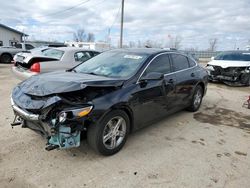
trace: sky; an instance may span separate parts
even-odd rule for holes
[[[148,40],[155,41],[162,44],[163,46],[167,46],[171,40],[177,36],[181,39],[181,48],[184,49],[192,48],[201,50],[205,50],[209,48],[209,39],[218,38],[217,50],[245,49],[250,39],[250,0],[205,0],[205,1],[191,0],[125,0],[124,27],[124,43],[128,45],[131,40],[135,42]],[[14,0],[10,1],[1,1],[0,12],[0,23],[7,25],[28,34],[30,40],[73,41],[73,33],[80,29],[84,29],[86,33],[90,32],[94,33],[97,41],[100,40],[105,41],[109,36],[113,45],[117,45],[119,40],[119,36],[121,4],[121,0],[28,0]],[[110,28],[110,35],[107,34]]]

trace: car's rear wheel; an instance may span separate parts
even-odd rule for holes
[[[11,63],[12,59],[12,56],[8,54],[2,54],[0,58],[0,62],[5,63]]]
[[[109,112],[101,121],[95,124],[89,125],[87,133],[87,140],[89,145],[96,151],[104,155],[112,155],[118,152],[124,145],[126,141],[128,133],[129,133],[130,121],[128,116],[124,111],[120,110],[116,110]]]
[[[202,87],[199,84],[195,89],[192,99],[191,104],[188,108],[187,110],[192,111],[190,112],[194,112],[198,110],[199,109],[202,102],[203,96],[203,92],[204,92]]]

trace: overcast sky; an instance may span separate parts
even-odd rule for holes
[[[182,49],[191,48],[207,49],[209,46],[209,39],[214,38],[218,38],[218,50],[228,50],[237,47],[244,49],[250,37],[250,0],[206,0],[204,1],[192,0],[125,0],[124,42],[135,41],[139,40],[144,41],[148,39],[168,43],[170,37],[182,36]],[[108,29],[113,25],[111,29],[111,39],[113,44],[117,45],[119,37],[120,5],[120,0],[28,0],[13,0],[11,1],[1,1],[0,12],[0,22],[24,32],[30,35],[30,39],[43,40],[47,40],[68,41],[73,39],[73,32],[80,28],[84,28],[88,32],[93,32],[96,36],[96,40],[106,40]],[[69,9],[65,11],[62,10]]]

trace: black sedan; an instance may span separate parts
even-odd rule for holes
[[[14,88],[11,98],[12,107],[15,115],[15,119],[11,126],[20,125],[31,129],[41,134],[48,140],[46,149],[50,150],[58,148],[62,149],[80,146],[81,136],[85,135],[90,146],[98,152],[104,155],[111,155],[117,152],[123,147],[130,132],[145,126],[165,117],[170,114],[183,109],[187,109],[194,112],[198,110],[206,92],[208,76],[206,70],[199,66],[195,60],[177,51],[169,51],[158,49],[120,49],[106,52],[95,57],[69,70],[49,73],[34,76],[23,82]]]

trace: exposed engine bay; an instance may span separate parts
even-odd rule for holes
[[[207,67],[206,67],[209,74],[209,80],[212,81],[221,81],[226,84],[232,86],[246,86],[250,85],[250,67],[231,67],[223,68],[219,66],[211,65],[207,65]]]
[[[83,83],[77,78],[73,81],[67,81],[63,79],[54,83],[50,82],[50,87],[46,79],[34,82],[34,78],[32,78],[27,81],[22,83],[14,88],[11,98],[12,107],[15,114],[14,122],[10,125],[15,126],[21,125],[24,128],[29,128],[40,134],[47,139],[47,143],[46,150],[52,150],[57,148],[62,149],[80,146],[80,140],[81,132],[86,131],[88,126],[93,122],[91,118],[96,116],[88,117],[94,107],[93,100],[99,97],[103,97],[107,94],[116,90],[122,82],[118,80],[116,83],[109,80],[103,81],[101,85],[96,82]],[[47,86],[47,90],[43,89],[45,84]]]

